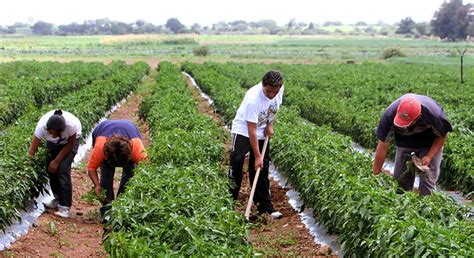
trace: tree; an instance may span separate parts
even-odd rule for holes
[[[178,33],[186,27],[176,18],[171,18],[167,20],[165,27],[169,29],[176,34],[177,33]]]
[[[67,25],[62,25],[58,26],[58,34],[63,36],[70,35],[82,35],[84,34],[84,30],[83,26],[76,23],[72,23]]]
[[[221,33],[230,31],[230,28],[228,24],[224,21],[221,21],[217,23],[212,25],[212,30],[214,30],[217,34],[221,34]]]
[[[355,26],[368,26],[368,24],[367,23],[363,21],[360,21],[356,23]]]
[[[242,20],[235,20],[237,21],[230,22],[227,24],[231,27],[231,31],[245,32],[248,28],[249,26],[247,22]]]
[[[201,25],[197,23],[194,23],[191,27],[191,32],[198,34],[200,34],[202,30]]]
[[[273,20],[262,20],[255,22],[251,22],[251,26],[258,28],[266,28],[270,31],[272,31],[276,29],[277,27],[277,23]]]
[[[423,36],[427,35],[426,36],[430,35],[430,27],[429,23],[425,22],[420,22],[422,23],[416,23],[415,28],[418,35]]]
[[[135,25],[138,27],[141,27],[145,25],[146,23],[147,22],[141,19],[139,19],[135,21]]]
[[[53,33],[53,24],[41,21],[38,21],[31,27],[32,31],[33,34],[38,35],[52,35]]]
[[[401,20],[398,28],[395,33],[398,34],[413,34],[413,30],[415,29],[415,25],[416,23],[410,18],[412,17],[408,17],[402,20]]]
[[[95,27],[94,25],[96,32],[94,33],[99,34],[107,34],[105,35],[111,34],[112,23],[108,18],[104,18],[102,19],[96,19],[95,22]]]
[[[4,27],[0,26],[0,34],[14,34],[16,31],[16,27],[12,25],[13,26],[6,26]]]
[[[294,18],[290,20],[287,25],[288,29],[292,29],[296,27],[297,27],[296,19]]]
[[[469,11],[471,7],[471,4],[462,5],[462,0],[452,0],[449,2],[445,2],[441,5],[439,10],[435,12],[433,19],[431,21],[432,31],[434,35],[438,36],[442,39],[446,39],[450,41],[465,40],[468,34],[469,18]]]
[[[474,22],[471,22],[468,27],[467,32],[468,30],[468,34],[472,40],[473,36],[474,38]]]
[[[113,35],[122,35],[131,33],[133,29],[129,24],[122,22],[113,22],[110,30]]]
[[[377,32],[377,31],[374,27],[370,26],[369,26],[364,29],[363,30],[365,33],[370,34],[376,34]]]
[[[323,26],[327,27],[328,26],[342,26],[343,24],[342,22],[338,21],[327,21],[325,22],[324,22]]]

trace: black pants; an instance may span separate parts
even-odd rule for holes
[[[115,171],[115,167],[110,165],[107,161],[103,161],[100,167],[101,171],[100,184],[101,188],[105,190],[106,196],[106,200],[104,204],[107,204],[114,200],[114,194],[113,183]],[[132,162],[123,168],[122,175],[117,195],[124,192],[126,184],[133,175],[133,170],[136,165]]]
[[[46,162],[47,166],[46,169],[48,172],[50,183],[51,189],[56,198],[58,199],[59,205],[69,207],[71,207],[72,203],[72,194],[71,171],[71,166],[75,156],[76,155],[80,140],[76,138],[76,143],[70,153],[66,155],[62,161],[60,162],[56,173],[49,173],[48,168],[49,164],[53,161],[64,147],[66,145],[61,145],[50,142],[46,142],[47,153],[46,158]]]
[[[230,183],[229,190],[235,200],[237,200],[239,192],[241,186],[243,165],[244,163],[246,153],[250,151],[249,158],[249,173],[250,185],[252,185],[256,172],[254,168],[255,160],[254,155],[250,143],[249,138],[238,134],[233,134],[231,161],[230,168],[228,172],[228,176]],[[270,158],[270,147],[268,143],[263,161],[265,166],[261,169],[257,183],[253,200],[257,207],[259,212],[262,213],[266,212],[270,213],[275,211],[271,202],[270,189],[270,182],[268,178]],[[259,140],[259,148],[262,153],[263,143],[264,145],[264,140]]]

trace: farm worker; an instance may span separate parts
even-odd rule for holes
[[[240,106],[232,123],[232,143],[231,162],[228,174],[230,185],[229,190],[232,195],[234,200],[237,200],[241,184],[244,160],[247,152],[250,152],[249,157],[249,173],[250,185],[252,185],[257,169],[261,168],[253,200],[261,214],[268,213],[274,218],[281,218],[282,214],[274,209],[271,201],[269,181],[268,176],[270,157],[270,148],[268,144],[265,154],[265,158],[261,155],[264,142],[265,136],[272,137],[274,133],[273,123],[277,112],[282,102],[284,90],[282,73],[275,71],[268,71],[263,77],[262,81],[248,90]]]
[[[46,140],[46,158],[47,170],[54,199],[49,202],[43,204],[48,208],[57,210],[54,214],[63,218],[69,218],[72,201],[71,165],[77,152],[80,140],[82,127],[79,119],[72,114],[68,112],[60,110],[52,110],[43,115],[37,124],[28,153],[31,158],[36,154],[41,140]]]
[[[420,173],[420,184],[419,188],[421,195],[430,195],[435,188],[437,180],[439,176],[444,143],[447,139],[448,133],[452,131],[452,127],[441,106],[434,100],[426,96],[414,94],[406,94],[393,102],[385,111],[382,116],[376,131],[376,134],[379,140],[377,145],[373,169],[375,175],[380,174],[387,152],[390,138],[394,137],[396,148],[396,155],[395,160],[394,175],[401,187],[405,190],[412,190],[415,177],[413,173],[405,173],[408,154],[413,152],[422,159],[423,165],[428,166],[430,171],[426,173]]]
[[[123,169],[120,183],[117,195],[124,192],[126,183],[133,175],[133,170],[138,163],[148,157],[141,139],[141,135],[135,124],[127,120],[105,120],[97,125],[92,134],[92,141],[93,148],[88,165],[88,173],[94,185],[94,189],[97,196],[99,196],[102,188],[104,189],[106,198],[100,210],[103,216],[107,209],[105,205],[109,203],[114,199],[113,180],[116,167],[122,167]],[[100,183],[99,182],[97,170],[100,167],[101,172]]]

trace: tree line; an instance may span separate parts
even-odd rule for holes
[[[203,27],[197,23],[190,26],[183,25],[177,18],[171,18],[163,25],[155,25],[141,19],[131,23],[112,21],[108,18],[85,21],[81,24],[77,23],[56,26],[52,23],[39,21],[31,25],[23,23],[16,23],[10,26],[0,26],[0,34],[11,34],[29,32],[35,35],[60,35],[64,36],[77,35],[113,35],[136,34],[179,34],[184,33],[207,34],[259,34],[282,35],[305,35],[338,34],[361,35],[359,34],[378,35],[400,34],[417,37],[430,36],[436,36],[442,39],[452,41],[464,40],[474,35],[474,6],[469,3],[464,5],[461,0],[450,0],[449,3],[445,1],[435,13],[431,21],[417,23],[409,17],[403,19],[395,25],[380,23],[370,25],[362,21],[356,23],[351,30],[347,31],[336,28],[344,25],[338,21],[328,21],[321,24],[298,22],[294,19],[282,26],[278,26],[274,20],[262,20],[254,22],[249,22],[242,20],[227,22],[222,21],[212,25]],[[335,26],[335,30],[328,30],[328,26]]]

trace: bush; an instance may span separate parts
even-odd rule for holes
[[[200,46],[193,49],[193,54],[196,56],[206,56],[210,54],[210,50],[208,46]]]
[[[459,53],[455,50],[452,50],[448,51],[448,56],[451,57],[455,57],[459,56]]]
[[[400,50],[402,49],[396,48],[388,48],[390,49],[386,49],[383,53],[383,59],[387,59],[393,57],[404,57],[407,55]]]
[[[162,41],[162,44],[167,45],[194,45],[199,43],[195,40],[191,38],[179,38],[177,39],[171,39]]]

